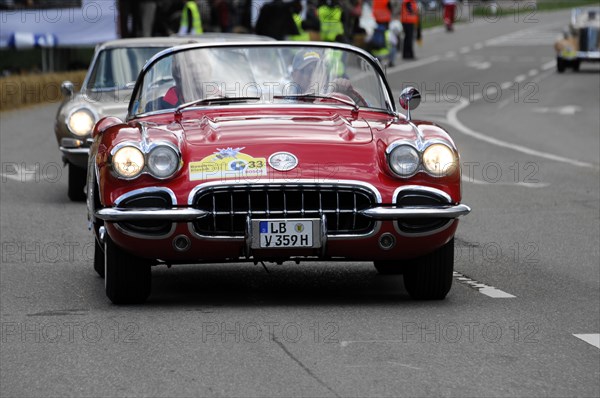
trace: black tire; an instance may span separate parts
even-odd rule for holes
[[[580,60],[575,60],[573,61],[572,62],[572,67],[575,72],[578,72],[580,69]]]
[[[94,258],[94,269],[101,278],[105,278],[105,255],[101,245],[98,241],[98,239],[94,238],[95,243]]]
[[[404,274],[404,281],[405,287],[409,294],[413,299],[426,300],[441,300],[445,298],[451,287],[453,279],[454,251],[454,238],[451,241],[435,251],[425,256],[411,261]]]
[[[404,269],[403,264],[397,261],[374,261],[374,266],[378,273],[382,275],[399,275],[404,273]]]
[[[86,182],[86,170],[73,165],[74,164],[68,163],[68,196],[71,201],[84,201],[86,197],[84,189]]]
[[[150,265],[141,259],[123,250],[115,244],[107,233],[105,245],[105,287],[107,297],[115,304],[135,304],[142,303],[149,297],[151,290],[151,269]]]
[[[558,73],[562,73],[564,72],[566,68],[566,61],[559,57],[557,57],[556,64]]]

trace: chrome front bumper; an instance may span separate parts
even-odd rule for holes
[[[193,221],[205,216],[209,213],[201,209],[187,208],[157,209],[132,209],[106,208],[99,210],[94,215],[99,219],[110,222],[122,222],[145,221],[165,221],[182,222]]]
[[[457,218],[461,216],[466,215],[471,211],[470,207],[463,204],[452,206],[430,207],[377,207],[364,210],[360,213],[368,217],[380,220],[393,220],[404,219],[427,218],[444,218],[448,219]]]
[[[105,208],[97,211],[95,214],[97,218],[109,222],[156,221],[167,221],[180,222],[193,221],[206,216],[210,212],[189,207],[182,208],[162,209],[137,209]],[[461,204],[453,206],[429,207],[377,207],[364,210],[360,213],[368,217],[379,220],[390,220],[424,218],[438,218],[453,219],[468,214],[471,210],[468,206]]]

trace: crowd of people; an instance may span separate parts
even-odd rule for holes
[[[399,48],[403,59],[415,59],[414,42],[421,39],[419,2],[415,0],[118,0],[120,37],[131,37],[162,36],[176,34],[200,34],[207,32],[253,33],[272,37],[278,40],[320,40],[356,44],[368,50],[374,55],[393,67]],[[444,0],[444,22],[448,31],[453,30],[456,0]],[[375,24],[369,31],[359,24],[366,9],[371,13],[370,18]]]

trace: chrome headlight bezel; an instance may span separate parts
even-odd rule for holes
[[[413,145],[405,141],[395,141],[386,148],[386,156],[387,164],[391,172],[395,175],[402,178],[409,178],[415,175],[419,171],[421,164],[421,155],[418,149]],[[414,156],[414,167],[407,168],[398,165],[394,160],[394,156],[401,151],[405,151]],[[402,171],[404,168],[406,171]]]
[[[99,118],[97,113],[91,108],[83,106],[85,107],[77,107],[71,110],[67,115],[65,120],[65,124],[69,132],[74,136],[79,138],[86,137],[91,135],[95,124]],[[75,120],[78,116],[80,113],[82,116],[79,117],[86,117],[82,114],[88,115],[91,124],[88,130],[86,126],[82,126],[80,131],[75,123],[81,124],[84,121],[80,119],[80,121]]]
[[[138,145],[129,142],[125,142],[117,145],[111,150],[111,155],[109,161],[113,172],[116,177],[120,179],[127,180],[131,180],[135,179],[141,175],[144,171],[145,167],[145,155],[143,150]],[[140,158],[139,161],[141,164],[137,169],[136,173],[127,175],[120,172],[120,167],[117,165],[124,162],[118,162],[117,156],[123,151],[129,149],[135,152],[139,153]]]
[[[116,145],[110,152],[109,163],[114,176],[117,178],[124,180],[132,180],[137,178],[143,174],[147,174],[158,180],[164,180],[172,178],[177,172],[181,170],[183,163],[181,153],[178,147],[169,142],[155,142],[148,145],[142,145],[136,142],[123,142]],[[136,174],[126,175],[120,172],[115,162],[115,158],[121,149],[128,148],[129,147],[136,149],[142,156],[142,166]],[[156,172],[149,165],[149,161],[150,155],[161,148],[167,148],[177,158],[175,168],[168,174],[162,175]]]
[[[432,139],[423,143],[419,142],[414,143],[410,141],[402,140],[395,141],[388,145],[385,151],[386,163],[390,173],[396,177],[404,179],[410,178],[421,172],[425,173],[430,176],[437,178],[441,178],[453,174],[458,165],[459,157],[457,152],[453,145],[445,140],[437,139]],[[394,167],[392,158],[394,151],[401,150],[397,148],[410,148],[415,152],[418,157],[418,163],[416,167],[405,173],[398,172],[398,168]],[[432,162],[425,158],[427,152],[428,157],[432,156],[432,151],[443,148],[447,149],[447,154],[450,154],[452,161],[448,162],[448,166],[441,169],[437,168],[431,166]]]
[[[166,142],[161,142],[159,143],[154,143],[148,148],[146,156],[146,166],[148,174],[157,179],[162,180],[169,179],[174,175],[181,169],[182,165],[182,160],[180,150],[175,146],[170,143]],[[152,157],[156,155],[158,151],[163,151],[165,150],[169,152],[174,156],[175,161],[173,168],[168,173],[160,175],[153,167],[152,164]]]
[[[444,177],[452,174],[458,165],[458,156],[455,150],[446,143],[438,141],[430,141],[427,146],[423,148],[421,159],[422,159],[422,166],[425,172],[434,177]],[[446,157],[440,160],[440,156],[444,156]]]

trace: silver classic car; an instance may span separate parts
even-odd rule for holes
[[[107,42],[97,47],[80,91],[76,92],[74,84],[68,81],[62,83],[61,89],[65,99],[58,109],[55,125],[55,134],[64,163],[68,166],[68,197],[74,201],[83,201],[86,197],[84,190],[86,181],[86,173],[89,148],[88,138],[90,138],[94,124],[103,117],[110,116],[125,118],[130,97],[138,74],[146,62],[160,51],[177,45],[204,42],[267,40],[274,40],[267,37],[249,34],[206,33],[198,36],[123,39]]]
[[[89,147],[87,140],[91,135],[94,124],[104,116],[125,117],[129,101],[137,75],[147,60],[160,51],[175,45],[192,42],[189,38],[141,38],[139,39],[124,39],[107,42],[97,47],[80,91],[76,92],[74,84],[68,81],[63,82],[61,88],[65,99],[59,108],[56,116],[55,133],[64,163],[68,166],[68,197],[75,202],[85,200],[84,188],[86,180],[86,172]]]

